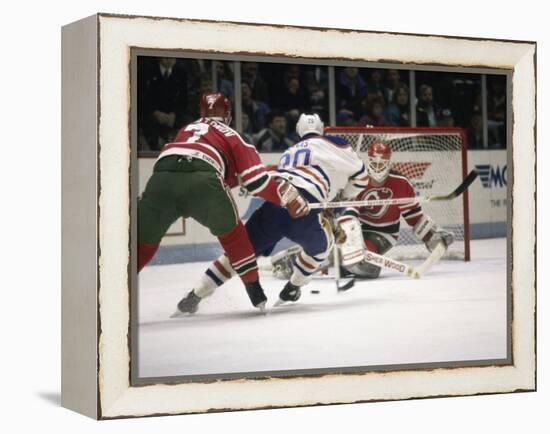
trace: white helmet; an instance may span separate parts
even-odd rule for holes
[[[304,113],[300,115],[300,116],[296,125],[296,131],[300,138],[310,133],[315,133],[321,135],[323,134],[324,125],[320,118],[318,114],[309,115]]]

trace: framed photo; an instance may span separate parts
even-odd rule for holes
[[[62,244],[62,406],[98,419],[531,391],[536,390],[535,285],[536,217],[535,213],[536,43],[529,41],[511,41],[98,14],[63,27],[62,42],[63,239]]]

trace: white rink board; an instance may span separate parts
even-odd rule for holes
[[[274,308],[265,316],[259,314],[250,304],[240,281],[234,278],[201,304],[199,312],[193,316],[177,319],[167,318],[176,310],[176,304],[190,289],[206,268],[207,262],[146,267],[140,274],[138,335],[139,343],[139,377],[150,377],[314,368],[425,363],[506,358],[506,239],[472,241],[472,262],[445,261],[438,264],[421,280],[411,280],[384,270],[381,278],[375,281],[358,282],[349,292],[337,294],[332,280],[315,280],[304,288],[302,299],[295,305]],[[263,274],[262,281],[271,306],[285,282]],[[310,289],[318,289],[322,294],[312,295]]]

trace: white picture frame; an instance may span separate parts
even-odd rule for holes
[[[63,27],[62,43],[63,238],[62,247],[62,405],[92,418],[101,419],[267,408],[529,391],[536,390],[536,347],[535,334],[536,290],[535,267],[536,223],[535,203],[536,125],[536,43],[527,41],[512,41],[221,22],[98,14]],[[510,156],[516,182],[511,182],[511,250],[510,254],[512,302],[511,363],[506,365],[382,371],[276,378],[234,379],[134,386],[131,382],[131,347],[130,332],[132,275],[131,206],[131,49],[141,49],[251,55],[457,67],[498,68],[512,71],[512,115]]]

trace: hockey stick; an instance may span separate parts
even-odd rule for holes
[[[345,282],[344,284],[340,285],[341,275],[341,271],[340,267],[341,265],[339,248],[335,245],[333,248],[333,256],[335,271],[335,280],[336,284],[337,292],[341,292],[346,291],[352,288],[355,284],[355,278],[352,278]]]
[[[420,266],[416,268],[417,274],[418,272],[419,277],[423,276],[434,264],[440,260],[447,250],[447,248],[444,243],[440,241],[428,257]]]
[[[371,264],[380,267],[385,268],[411,278],[418,279],[422,277],[434,264],[440,260],[447,250],[446,246],[440,242],[424,262],[419,267],[414,267],[391,258],[373,252],[365,251],[363,260]],[[354,286],[356,278],[352,278],[343,285],[338,284],[341,278],[340,269],[338,266],[335,270],[335,276],[338,292],[346,291]],[[312,276],[319,278],[328,279],[332,276]],[[337,257],[339,259],[339,253],[335,254],[335,264]]]
[[[391,270],[415,279],[420,278],[420,274],[416,268],[388,257],[369,251],[365,251],[364,258],[365,261],[373,265]]]
[[[447,195],[443,195],[427,197],[422,197],[422,196],[406,198],[383,199],[356,201],[322,202],[324,203],[312,203],[309,205],[310,209],[344,208],[347,207],[373,206],[388,205],[397,205],[406,204],[414,202],[430,202],[451,200],[461,195],[474,181],[477,177],[478,173],[476,169],[473,169],[456,189]]]

